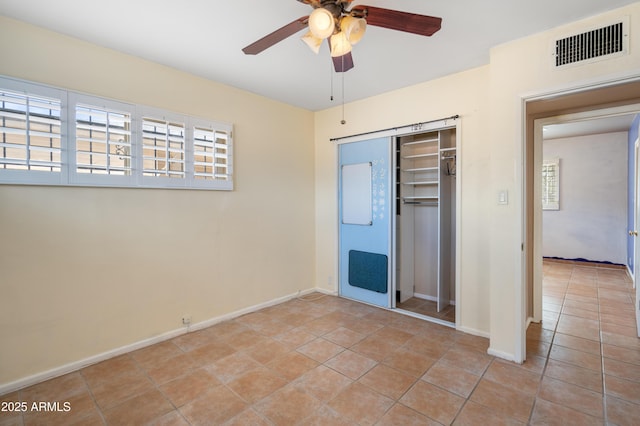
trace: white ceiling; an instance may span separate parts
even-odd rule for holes
[[[0,0],[0,14],[4,15],[233,86],[293,105],[315,111],[334,106],[342,101],[343,74],[333,73],[326,43],[317,56],[300,41],[301,32],[255,56],[243,55],[242,48],[274,30],[310,12],[310,7],[295,0],[111,0],[100,2],[88,0]],[[345,101],[350,102],[482,65],[488,63],[490,47],[631,3],[637,0],[482,0],[394,0],[364,0],[364,4],[444,18],[442,29],[430,38],[369,26],[363,40],[353,48],[355,68],[344,74]],[[331,102],[332,86],[335,100]]]
[[[582,121],[569,122],[543,126],[543,138],[546,140],[561,138],[573,137],[597,134],[620,132],[629,132],[636,113],[622,115],[581,120]]]

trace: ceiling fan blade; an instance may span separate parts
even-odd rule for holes
[[[345,72],[353,68],[354,64],[351,52],[349,52],[344,55],[336,57],[331,57],[334,65],[335,72]]]
[[[284,26],[249,45],[242,49],[243,52],[248,55],[255,55],[261,52],[283,40],[305,28],[308,26],[308,16],[304,16]]]
[[[352,8],[351,11],[356,17],[364,17],[368,25],[376,26],[426,36],[431,36],[441,28],[441,24],[442,18],[423,15],[369,6],[363,5],[359,5]]]

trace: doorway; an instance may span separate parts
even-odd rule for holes
[[[526,291],[526,316],[524,324],[531,322],[538,322],[542,320],[542,228],[541,181],[542,157],[541,150],[543,125],[552,122],[575,121],[579,119],[591,119],[607,115],[630,114],[640,111],[640,81],[631,82],[588,89],[577,92],[550,95],[535,99],[527,100],[524,104],[526,123],[526,133],[524,151],[524,224],[525,246],[524,254]]]

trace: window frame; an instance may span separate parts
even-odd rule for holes
[[[194,141],[190,146],[191,149],[187,150],[187,160],[190,165],[189,169],[191,174],[192,184],[195,187],[207,187],[213,182],[228,182],[232,187],[233,181],[233,150],[232,125],[222,125],[217,122],[217,126],[213,126],[211,121],[191,117],[189,125],[188,132],[191,132],[191,140]],[[227,170],[228,180],[216,180],[196,179],[195,174],[195,133],[194,129],[198,127],[202,129],[217,131],[224,131],[227,136]],[[215,173],[215,154],[214,156],[214,175]]]
[[[233,164],[233,124],[226,123],[169,111],[158,108],[134,104],[21,80],[0,76],[0,89],[26,96],[42,97],[60,100],[61,104],[60,120],[61,148],[60,160],[61,164],[60,172],[54,171],[45,171],[0,169],[0,185],[46,185],[133,188],[189,189],[230,191],[234,189]],[[77,146],[76,109],[77,105],[128,114],[130,118],[131,171],[129,175],[93,173],[78,173],[77,168]],[[143,169],[143,118],[162,120],[184,124],[184,176],[180,178],[173,178],[162,176],[145,176]],[[227,135],[228,179],[195,179],[194,158],[194,130],[195,126],[222,132]]]
[[[26,96],[41,97],[60,100],[61,102],[60,120],[61,150],[60,156],[61,166],[59,172],[49,171],[6,169],[0,169],[0,183],[19,183],[31,185],[62,185],[66,181],[66,177],[68,173],[68,164],[66,160],[66,155],[68,151],[66,144],[67,139],[66,134],[67,111],[65,97],[66,99],[65,91],[59,89],[38,85],[33,83],[25,82],[9,79],[0,78],[0,89]]]
[[[67,99],[69,100],[68,109],[74,109],[68,122],[69,136],[67,143],[68,149],[69,181],[69,185],[92,186],[110,186],[121,187],[138,186],[135,174],[135,148],[132,147],[135,143],[135,106],[121,102],[70,92]],[[132,170],[131,175],[90,174],[82,173],[77,173],[77,146],[76,107],[79,105],[99,109],[129,113],[131,118]]]
[[[188,171],[189,167],[187,163],[188,141],[192,139],[188,133],[188,117],[183,115],[169,112],[155,108],[147,107],[141,107],[139,111],[139,122],[137,126],[140,136],[139,140],[140,142],[137,150],[138,156],[138,164],[141,175],[141,182],[144,186],[153,187],[166,187],[175,188],[186,187],[188,180]],[[145,119],[161,121],[169,123],[179,123],[184,125],[184,157],[183,161],[184,167],[184,178],[173,178],[166,176],[145,176],[144,171],[144,156],[143,127]]]

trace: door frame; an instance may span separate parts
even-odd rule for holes
[[[635,199],[633,210],[633,221],[634,231],[637,232],[640,225],[640,219],[638,215],[640,214],[640,196],[639,198],[640,185],[639,178],[640,178],[638,161],[640,157],[639,153],[640,147],[640,136],[634,141],[634,188],[633,192]],[[637,288],[637,282],[640,277],[637,268],[638,262],[638,258],[640,255],[640,243],[638,238],[634,238],[633,249],[633,263],[634,269],[632,274],[633,283],[633,287]],[[631,229],[630,231],[629,230],[631,236]]]
[[[634,144],[634,194],[635,198],[634,207],[634,242],[633,246],[634,250],[633,258],[634,262],[633,279],[633,286],[635,289],[635,300],[636,330],[638,337],[640,337],[640,292],[638,288],[638,282],[640,278],[640,273],[638,269],[640,265],[640,238],[637,234],[640,226],[640,166],[639,162],[640,158],[640,134]]]
[[[520,224],[522,240],[522,251],[521,264],[517,267],[520,284],[517,288],[516,295],[517,315],[519,326],[516,331],[515,352],[515,362],[523,362],[526,358],[526,330],[530,322],[542,317],[542,258],[536,254],[541,252],[542,238],[541,229],[542,205],[535,202],[535,185],[541,185],[541,175],[529,172],[536,164],[535,152],[536,134],[542,140],[542,128],[529,130],[530,122],[537,118],[550,117],[556,110],[579,110],[586,113],[604,109],[604,105],[618,105],[623,108],[635,105],[636,107],[625,113],[637,112],[637,87],[640,82],[640,74],[632,77],[593,82],[579,86],[524,95],[520,96],[521,127],[522,137],[518,155],[521,168],[517,178],[523,194],[520,200]],[[578,105],[570,98],[593,94],[594,91],[604,95],[595,102]],[[530,105],[540,102],[540,107],[529,109]],[[535,210],[539,208],[539,215]],[[630,90],[625,91],[629,86]]]
[[[542,319],[542,281],[543,277],[542,268],[543,261],[542,246],[543,233],[542,212],[541,198],[542,190],[542,183],[541,174],[543,159],[543,126],[549,125],[586,121],[590,119],[604,118],[630,114],[636,112],[640,112],[640,104],[631,104],[626,106],[595,109],[577,113],[563,114],[534,120],[534,126],[533,187],[534,207],[533,211],[534,229],[539,231],[534,232],[533,261],[533,278],[534,282],[533,293],[533,314],[530,320],[539,323]]]

